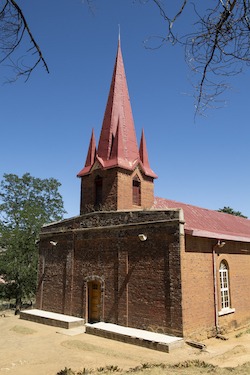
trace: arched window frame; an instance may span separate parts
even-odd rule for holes
[[[141,183],[139,178],[136,174],[134,178],[133,177],[132,188],[132,201],[133,205],[140,206],[141,206]]]
[[[221,304],[221,310],[230,309],[230,300],[229,281],[229,270],[228,263],[224,260],[222,260],[220,264],[219,270],[220,280],[220,284]]]
[[[236,308],[232,308],[230,286],[229,267],[228,262],[224,259],[222,259],[220,263],[219,270],[220,293],[220,297],[221,309],[218,313],[219,316],[225,315],[227,314],[234,313]]]

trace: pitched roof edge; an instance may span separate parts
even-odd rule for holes
[[[90,173],[92,168],[92,164],[91,166],[84,167],[77,175],[77,177],[81,177],[85,175]]]
[[[165,209],[169,208],[180,207],[184,209],[185,229],[185,233],[194,236],[209,238],[231,240],[229,241],[250,242],[250,220],[248,219],[213,210],[179,202],[170,200],[164,198],[154,197],[154,204],[153,208]]]
[[[198,230],[194,229],[195,230],[189,229],[185,229],[185,234],[188,234],[197,237],[213,238],[215,239],[228,240],[242,242],[249,242],[250,244],[250,237],[247,237],[243,235],[232,235],[224,233],[211,232],[202,230]]]
[[[152,168],[147,168],[142,164],[140,164],[142,168],[142,169],[144,172],[146,176],[150,177],[155,179],[159,177],[150,169]]]

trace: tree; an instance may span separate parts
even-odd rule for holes
[[[222,212],[237,216],[242,217],[247,219],[248,217],[243,215],[241,212],[237,211],[235,211],[230,207],[229,206],[227,207],[223,206],[225,207],[222,210],[221,207],[218,211],[218,212]]]
[[[224,81],[225,77],[234,76],[242,72],[245,65],[249,67],[250,61],[250,0],[215,0],[211,2],[211,7],[204,11],[203,6],[199,0],[193,1],[182,0],[181,5],[177,4],[178,9],[172,17],[169,15],[170,11],[166,10],[169,5],[170,1],[166,1],[166,6],[159,0],[151,0],[156,4],[160,11],[161,16],[166,20],[168,27],[168,32],[166,36],[152,36],[144,42],[146,48],[148,42],[153,39],[157,39],[159,42],[157,46],[147,48],[158,48],[164,44],[169,43],[173,45],[180,44],[185,46],[185,60],[190,68],[189,79],[193,86],[194,90],[193,96],[195,100],[195,113],[203,115],[205,110],[209,108],[218,108],[220,102],[226,102],[218,99],[218,96],[231,87]],[[178,18],[188,16],[187,9],[191,2],[196,20],[194,24],[194,32],[190,34],[181,34],[179,29],[174,33],[174,28]],[[146,3],[150,0],[138,0],[142,3]],[[197,9],[201,8],[200,13]]]
[[[2,288],[6,297],[16,298],[16,310],[19,310],[24,297],[29,298],[35,295],[36,288],[36,277],[38,257],[38,247],[36,243],[39,237],[40,230],[43,225],[51,222],[61,220],[65,212],[61,195],[59,194],[58,189],[61,184],[55,178],[45,179],[34,178],[27,173],[20,178],[14,174],[4,174],[4,178],[1,183],[1,188],[0,197],[2,202],[0,205],[0,274],[5,283]]]
[[[150,36],[144,43],[144,47],[155,49],[167,43],[174,45],[179,44],[185,47],[185,60],[190,68],[189,79],[194,89],[193,93],[195,109],[195,114],[204,115],[207,108],[219,108],[225,101],[218,98],[230,86],[224,79],[241,73],[244,67],[250,65],[250,0],[206,0],[211,4],[211,8],[204,8],[204,1],[196,0],[166,1],[165,6],[161,0],[131,0],[132,4],[137,1],[143,4],[151,2],[155,4],[159,10],[160,14],[167,23],[167,36]],[[41,51],[36,42],[20,8],[14,0],[0,0],[0,52],[4,57],[0,59],[0,63],[8,59],[13,68],[16,76],[9,81],[14,81],[21,76],[25,76],[27,80],[31,73],[41,61],[44,65],[46,70],[49,71]],[[38,57],[28,67],[19,58],[15,64],[10,57],[22,42],[25,31],[27,31],[32,47],[28,50]],[[185,20],[185,14],[188,22],[191,14],[187,12],[192,6],[194,18],[193,32],[188,35],[186,31],[182,32],[182,27],[178,27],[178,19]],[[92,13],[95,9],[95,0],[85,0]],[[156,40],[160,43],[150,47],[150,41]]]
[[[14,77],[7,79],[10,83],[15,81],[21,76],[25,77],[26,82],[33,71],[41,62],[49,74],[49,69],[43,55],[41,50],[36,42],[32,32],[29,27],[25,17],[17,2],[13,0],[0,0],[0,64],[1,64],[7,61],[9,67],[11,67],[14,73]],[[15,53],[22,43],[24,39],[25,33],[28,36],[31,47],[29,46],[26,51],[26,56],[19,56],[15,62]],[[94,12],[95,6],[93,3],[94,0],[87,0],[90,11]]]

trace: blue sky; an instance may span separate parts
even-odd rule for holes
[[[250,130],[248,113],[250,106],[249,84],[250,72],[235,77],[231,82],[238,92],[226,92],[222,98],[228,99],[226,108],[209,112],[211,117],[206,118],[198,117],[194,124],[194,98],[180,93],[192,94],[193,90],[187,79],[189,70],[184,61],[184,49],[180,47],[165,46],[155,51],[145,49],[142,42],[151,35],[164,35],[167,27],[154,3],[141,4],[137,1],[132,6],[132,0],[96,0],[98,8],[93,16],[86,5],[79,0],[50,0],[36,1],[24,0],[19,3],[35,39],[42,51],[50,71],[48,75],[42,65],[38,66],[26,83],[21,79],[15,83],[1,85],[1,118],[0,177],[5,173],[13,173],[21,176],[27,172],[36,177],[45,178],[54,177],[62,183],[60,190],[68,213],[65,217],[79,215],[80,181],[76,176],[85,163],[92,127],[98,141],[109,90],[118,45],[118,24],[121,24],[121,45],[138,142],[139,143],[142,127],[144,127],[151,169],[159,176],[155,183],[155,195],[166,198],[215,210],[229,205],[250,218],[250,201],[249,197],[250,175],[249,171],[250,149]],[[10,77],[12,73],[1,66],[1,84],[5,81],[4,75]],[[186,25],[183,20],[177,25],[190,31],[191,12]],[[28,43],[22,47],[27,49]]]

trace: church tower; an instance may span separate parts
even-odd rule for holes
[[[81,202],[80,213],[82,214],[93,208],[97,209],[102,207],[108,210],[141,209],[140,208],[148,209],[152,207],[154,198],[153,189],[153,180],[158,177],[150,168],[143,128],[139,150],[137,143],[124,66],[121,51],[120,39],[119,38],[118,49],[113,74],[99,141],[97,150],[93,128],[85,166],[79,173],[77,177],[81,178]]]

